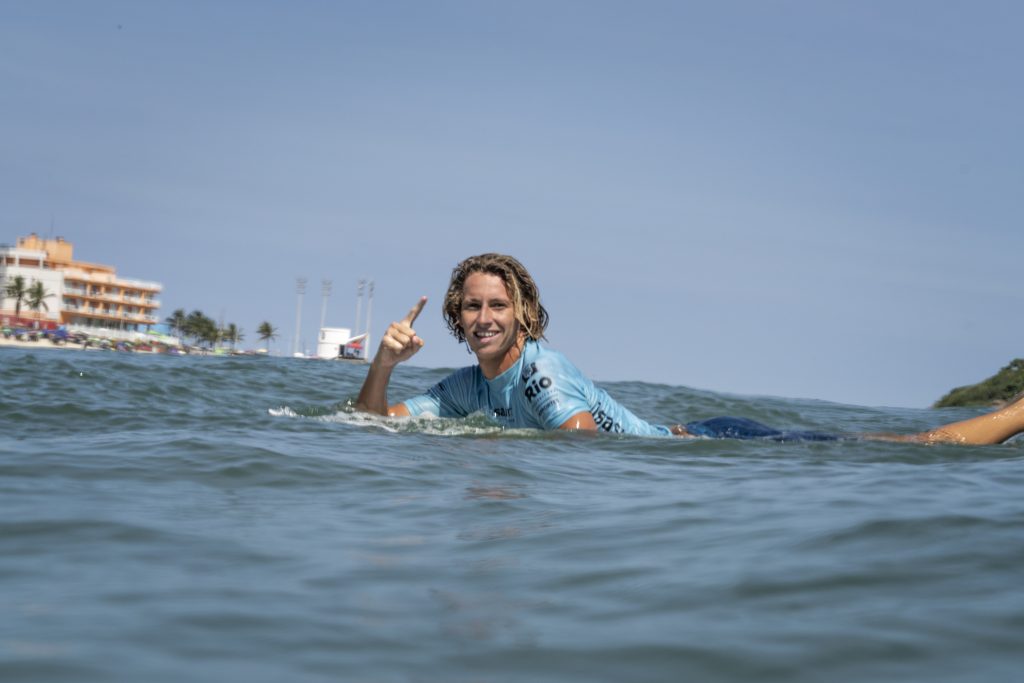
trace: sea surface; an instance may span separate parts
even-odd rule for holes
[[[846,681],[1019,681],[1024,679],[1024,441],[984,447],[880,443],[688,440],[503,431],[479,416],[464,420],[384,419],[351,411],[366,366],[282,358],[145,356],[110,352],[0,349],[0,681],[289,681],[441,682]],[[602,385],[643,418],[664,423],[740,414],[779,427],[844,433],[923,430],[978,411],[870,408],[816,401],[736,396],[658,384],[619,382]],[[392,400],[423,390],[447,371],[402,366],[392,383]]]

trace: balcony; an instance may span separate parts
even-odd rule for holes
[[[67,268],[63,270],[65,280],[77,281],[110,285],[124,289],[162,292],[162,284],[149,281],[121,278],[110,272],[89,272],[74,268]]]
[[[161,301],[154,299],[146,299],[142,297],[137,297],[125,296],[121,294],[98,292],[91,292],[76,288],[65,288],[65,296],[75,297],[88,300],[95,302],[117,304],[128,304],[141,307],[152,308],[159,308]]]
[[[140,297],[135,297],[127,296],[121,299],[123,303],[150,308],[160,308],[160,301],[155,299],[148,299]]]

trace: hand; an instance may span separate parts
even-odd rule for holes
[[[402,320],[390,324],[381,341],[377,356],[375,360],[385,367],[391,367],[410,358],[424,345],[424,341],[418,337],[412,326],[427,301],[427,297],[423,295]]]
[[[692,437],[692,435],[688,432],[684,426],[680,424],[676,424],[669,427],[670,431],[674,436],[683,437]]]

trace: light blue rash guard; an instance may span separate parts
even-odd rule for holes
[[[560,353],[543,347],[535,341],[527,340],[520,357],[513,366],[492,380],[486,379],[478,365],[462,368],[431,387],[426,393],[402,402],[412,416],[428,414],[440,417],[464,417],[480,411],[507,428],[557,429],[574,415],[584,411],[591,414],[598,429],[607,432],[646,436],[667,436],[672,434],[666,426],[649,424],[618,403],[586,377]]]

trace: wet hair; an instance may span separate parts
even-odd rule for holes
[[[523,332],[532,340],[544,339],[544,333],[548,324],[548,313],[541,304],[538,287],[524,266],[512,256],[492,253],[466,258],[453,269],[443,308],[443,314],[447,327],[460,343],[466,340],[461,324],[461,314],[464,284],[467,277],[474,273],[486,273],[498,276],[503,282],[513,305],[514,314]]]

